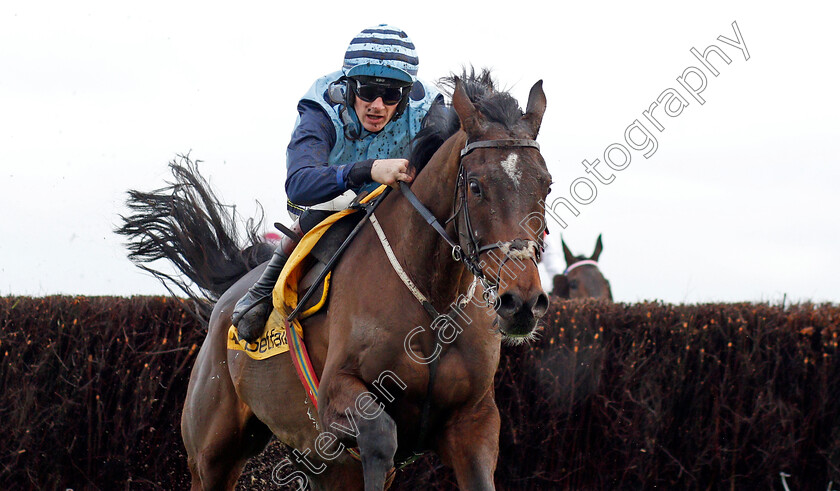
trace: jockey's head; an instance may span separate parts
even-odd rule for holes
[[[381,25],[363,30],[353,38],[345,54],[343,68],[344,74],[347,79],[347,104],[354,109],[360,123],[367,131],[374,132],[381,131],[389,121],[399,117],[407,106],[412,85],[415,81],[419,62],[413,43],[403,30],[382,23]]]

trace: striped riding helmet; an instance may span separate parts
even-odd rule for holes
[[[394,79],[410,84],[416,80],[419,61],[414,45],[405,32],[396,27],[385,24],[381,24],[375,27],[365,29],[355,36],[348,47],[344,57],[343,69],[345,76],[350,77],[364,76]]]

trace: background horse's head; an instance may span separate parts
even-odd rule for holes
[[[551,177],[535,142],[546,106],[541,80],[532,87],[524,115],[514,99],[506,92],[491,92],[472,102],[460,81],[456,80],[452,103],[465,133],[465,149],[461,155],[456,201],[456,225],[461,246],[468,256],[477,257],[483,274],[492,283],[497,283],[496,297],[488,299],[494,301],[501,332],[512,339],[527,339],[534,331],[537,321],[548,309],[548,297],[542,289],[537,267],[542,247],[542,236],[537,237],[521,224],[536,213],[544,221],[544,210],[540,203],[548,194]]]
[[[581,298],[592,298],[612,300],[612,296],[609,281],[605,279],[600,270],[597,261],[603,249],[601,234],[599,235],[593,254],[589,257],[573,255],[561,237],[563,250],[567,267],[563,274],[555,275],[553,279],[553,294],[562,298],[576,299]]]

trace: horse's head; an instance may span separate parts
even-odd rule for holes
[[[573,299],[584,298],[592,298],[612,300],[612,296],[609,281],[605,279],[598,266],[597,262],[603,248],[601,237],[599,234],[593,254],[589,257],[573,255],[563,240],[561,241],[567,267],[563,274],[555,275],[553,282],[553,294],[560,297]]]
[[[515,340],[529,339],[536,327],[537,320],[546,313],[549,301],[542,287],[537,268],[542,249],[542,233],[535,237],[531,230],[522,226],[530,217],[539,216],[545,224],[545,212],[540,203],[548,194],[551,178],[535,140],[545,111],[546,102],[541,80],[532,87],[524,115],[514,99],[508,93],[498,92],[487,95],[473,104],[460,81],[456,81],[452,104],[459,117],[466,139],[461,155],[456,200],[456,225],[462,250],[468,258],[472,258],[491,287],[488,300],[494,303],[501,333]]]

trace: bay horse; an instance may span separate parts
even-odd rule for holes
[[[540,203],[547,195],[551,178],[536,141],[546,103],[541,80],[531,88],[525,113],[508,93],[496,90],[487,72],[450,78],[453,109],[431,113],[410,157],[417,174],[409,190],[430,213],[418,214],[407,193],[391,192],[374,212],[379,229],[366,222],[333,271],[328,306],[304,321],[305,344],[320,382],[316,413],[287,353],[258,361],[225,347],[233,304],[261,274],[264,264],[246,273],[256,258],[268,259],[262,249],[246,258],[225,239],[223,212],[204,189],[195,190],[197,199],[177,200],[165,205],[147,200],[119,232],[141,240],[130,245],[136,262],[166,257],[216,300],[209,319],[207,334],[192,371],[180,423],[194,489],[233,489],[247,459],[257,455],[273,436],[292,449],[294,472],[276,477],[284,483],[307,482],[314,489],[384,489],[394,465],[420,452],[433,451],[453,470],[461,489],[494,489],[500,422],[493,385],[503,338],[515,343],[530,340],[549,303],[537,273],[542,236],[527,235],[518,223],[535,213],[546,220]],[[207,224],[192,231],[171,220],[165,227],[159,221],[170,211]],[[204,183],[201,177],[186,171],[187,186]],[[212,272],[213,267],[227,268],[225,275]],[[360,462],[347,451],[357,447]]]
[[[604,277],[597,262],[603,249],[602,238],[599,234],[593,254],[589,257],[583,256],[576,256],[570,251],[561,236],[561,240],[565,261],[567,266],[563,273],[554,276],[552,294],[559,297],[569,299],[590,298],[612,300],[612,295],[609,281]]]

